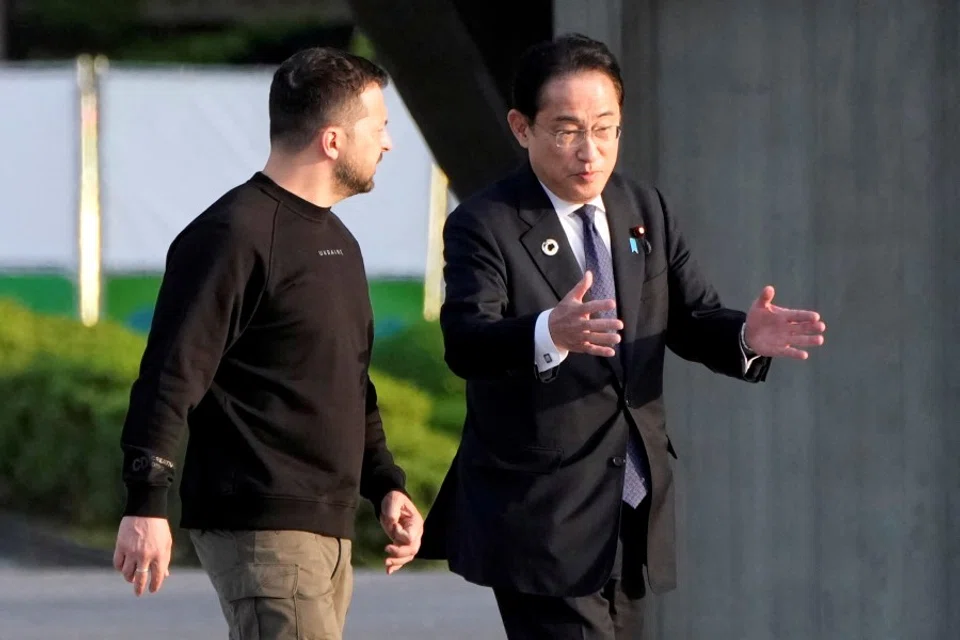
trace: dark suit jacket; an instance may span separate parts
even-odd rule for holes
[[[675,588],[674,495],[670,455],[676,456],[666,430],[662,390],[665,348],[725,375],[757,382],[765,378],[770,359],[758,359],[744,377],[738,336],[745,314],[724,308],[715,290],[704,280],[659,192],[613,175],[602,194],[609,222],[619,316],[624,322],[619,358],[572,354],[545,379],[534,365],[534,329],[538,314],[555,305],[583,276],[554,208],[528,165],[461,204],[449,217],[444,229],[446,298],[440,314],[447,362],[453,372],[467,380],[467,413],[460,447],[426,522],[420,558],[448,558],[451,570],[478,584],[550,596],[577,596],[597,592],[610,576],[616,550],[628,429],[638,429],[649,461],[652,488],[648,526],[647,563],[650,586],[656,593]],[[643,225],[650,250],[630,251],[630,229]],[[546,239],[556,239],[561,249],[550,257],[541,248]]]

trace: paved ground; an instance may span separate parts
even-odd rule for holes
[[[111,571],[81,569],[63,570],[18,569],[0,564],[0,640],[48,640],[53,638],[75,640],[209,640],[226,638],[226,631],[215,595],[205,575],[197,571],[178,569],[159,593],[136,599],[121,576]],[[388,577],[379,573],[357,572],[353,603],[347,621],[346,640],[462,640],[505,640],[492,596],[488,590],[475,587],[448,573],[401,573]]]

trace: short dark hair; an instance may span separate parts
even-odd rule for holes
[[[516,66],[512,89],[512,107],[533,121],[540,109],[543,88],[550,81],[560,76],[587,71],[598,71],[609,76],[617,92],[618,102],[622,107],[624,93],[620,67],[615,57],[605,44],[581,34],[574,33],[559,36],[553,40],[533,45],[522,54]]]
[[[341,50],[325,47],[316,47],[299,51],[284,61],[274,73],[269,94],[270,141],[290,152],[300,151],[312,142],[322,127],[351,124],[361,117],[358,98],[372,83],[384,88],[388,82],[388,75],[381,67],[366,59]]]

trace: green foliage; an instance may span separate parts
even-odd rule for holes
[[[0,374],[8,376],[26,367],[36,359],[52,359],[85,365],[102,370],[111,370],[131,378],[135,376],[144,344],[142,337],[112,323],[102,323],[92,328],[86,328],[69,318],[57,316],[41,316],[12,301],[0,300]]]
[[[431,394],[434,399],[429,421],[435,428],[449,435],[459,436],[462,428],[465,410],[465,382],[450,371],[444,360],[444,350],[442,334],[438,322],[418,321],[387,337],[376,341],[373,353],[373,363],[375,367],[399,379],[404,380]]]
[[[131,382],[135,378],[144,345],[143,337],[109,321],[88,329],[70,318],[36,314],[11,301],[0,300],[0,397],[4,398],[4,411],[0,412],[0,502],[8,509],[16,510],[56,526],[84,531],[116,527],[124,495],[120,475],[121,454],[118,437],[127,406]]]
[[[65,531],[76,531],[83,539],[113,539],[102,534],[116,528],[125,495],[120,479],[120,431],[128,403],[130,386],[136,375],[144,345],[144,337],[110,322],[89,329],[68,318],[37,315],[14,303],[0,300],[0,397],[4,398],[4,411],[0,412],[0,505],[38,518]],[[446,388],[435,370],[423,385],[413,381],[417,377],[397,367],[393,373],[373,369],[384,427],[393,454],[408,476],[408,490],[424,513],[429,509],[456,449],[456,439],[434,420],[439,413],[455,413],[455,395],[430,394],[430,388]],[[386,540],[368,505],[357,516],[356,564],[381,563]],[[191,555],[185,536],[176,534],[180,559]],[[180,502],[171,491],[171,519],[176,522]],[[411,362],[437,365],[431,358],[416,359]]]
[[[426,514],[434,499],[455,452],[456,444],[454,439],[432,428],[429,421],[433,408],[433,400],[426,394],[412,386],[381,373],[373,372],[371,376],[377,389],[382,419],[388,442],[396,461],[407,474],[407,490],[422,513]],[[382,529],[374,516],[372,508],[365,502],[358,515],[356,541],[353,553],[356,565],[366,566],[382,563],[386,541]]]
[[[56,30],[77,30],[93,34],[105,34],[128,27],[138,19],[141,9],[139,0],[86,0],[80,3],[73,0],[31,0],[26,6],[28,17],[34,21],[42,21],[45,27]]]
[[[368,40],[354,33],[352,25],[326,21],[323,17],[282,18],[283,10],[273,14],[267,9],[258,16],[227,15],[193,18],[186,14],[179,19],[158,19],[149,2],[136,0],[29,0],[15,13],[23,17],[12,24],[18,46],[15,56],[30,59],[56,59],[71,58],[81,53],[102,54],[114,61],[131,62],[197,64],[277,64],[297,50],[310,46],[331,45],[372,54],[373,50]]]
[[[115,519],[123,497],[123,487],[120,481],[120,454],[117,425],[122,423],[129,393],[129,377],[115,370],[84,366],[76,362],[38,358],[18,371],[0,376],[0,396],[6,399],[0,420],[0,495],[7,506],[52,520],[84,526],[102,525]]]
[[[425,505],[431,504],[455,451],[455,441],[446,435],[431,428],[430,419],[433,412],[434,401],[430,396],[411,385],[394,379],[385,374],[374,371],[371,376],[377,388],[382,418],[389,445],[397,463],[404,469],[408,477],[407,490],[418,504]]]
[[[373,352],[373,363],[375,367],[395,377],[412,382],[429,393],[440,396],[455,396],[464,392],[464,381],[453,374],[445,364],[443,339],[439,324],[434,322],[419,321],[410,324],[389,336],[376,341]]]
[[[376,60],[376,53],[372,41],[362,32],[359,29],[354,31],[348,49],[351,53],[372,60]]]
[[[208,64],[213,65],[226,64],[246,54],[252,46],[250,35],[239,27],[211,33],[200,32],[160,38],[147,34],[133,37],[114,53],[116,60],[131,63],[161,63],[176,62],[194,64]]]

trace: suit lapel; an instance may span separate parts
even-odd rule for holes
[[[630,361],[633,344],[636,339],[636,321],[638,317],[644,277],[645,257],[642,247],[638,245],[638,253],[632,253],[630,245],[630,228],[643,224],[641,213],[617,176],[612,176],[602,194],[611,236],[611,249],[617,295],[618,315],[624,322],[619,359],[602,358],[622,382],[624,374],[624,364]],[[520,240],[559,301],[576,285],[583,275],[555,209],[530,168],[526,165],[517,175],[516,192],[519,215],[531,227],[521,234]],[[551,256],[543,249],[550,240],[557,244],[557,252]]]
[[[631,361],[632,350],[636,340],[636,326],[639,315],[642,290],[645,275],[645,254],[642,246],[638,242],[636,254],[632,251],[630,243],[630,229],[643,224],[642,215],[633,198],[629,197],[625,187],[617,177],[613,176],[605,188],[602,194],[610,231],[611,247],[619,317],[624,321],[620,353],[623,366]]]
[[[577,283],[583,275],[560,221],[552,204],[533,174],[531,169],[528,176],[522,176],[518,183],[518,204],[519,214],[530,226],[520,237],[521,242],[543,276],[553,290],[559,302]]]

